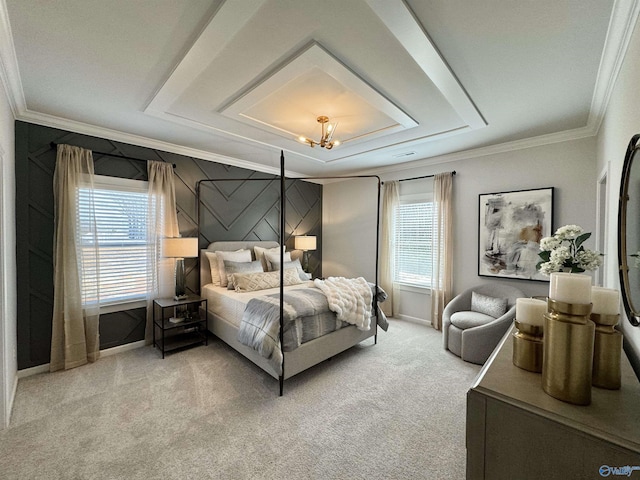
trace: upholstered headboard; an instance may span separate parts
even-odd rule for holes
[[[211,271],[208,258],[204,253],[206,251],[235,251],[241,249],[250,249],[252,252],[252,259],[255,255],[252,248],[255,246],[259,246],[265,248],[274,248],[279,246],[278,241],[222,241],[211,243],[207,249],[202,249],[200,252],[200,283],[201,287],[211,282]]]

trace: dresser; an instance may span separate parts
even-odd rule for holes
[[[467,395],[466,432],[467,462],[467,480],[485,479],[494,480],[559,479],[640,478],[640,385],[623,352],[622,373],[622,387],[619,391],[593,388],[591,405],[577,406],[560,401],[544,393],[541,386],[541,375],[516,368],[512,362],[512,330],[506,334],[479,374]]]

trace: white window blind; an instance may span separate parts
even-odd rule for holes
[[[147,182],[107,177],[99,177],[94,186],[93,203],[96,224],[98,257],[97,265],[95,261],[93,235],[83,234],[91,231],[90,219],[91,199],[90,190],[86,188],[79,188],[78,203],[79,240],[82,256],[82,279],[85,304],[96,304],[105,305],[123,303],[145,299],[148,290],[150,274],[148,264],[148,255],[151,245],[148,239],[147,227],[149,212],[149,196],[147,192]]]
[[[422,202],[402,203],[397,207],[395,218],[395,262],[394,281],[398,283],[421,287],[430,287],[431,281],[432,264],[433,232],[432,224],[434,212],[434,202],[420,201]]]

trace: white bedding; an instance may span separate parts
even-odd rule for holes
[[[237,292],[234,290],[229,290],[225,287],[216,287],[211,283],[202,287],[201,295],[208,300],[208,310],[216,314],[238,328],[241,324],[243,313],[249,300],[256,297],[279,293],[279,287],[251,292]],[[285,290],[314,287],[313,281],[306,281],[301,284],[286,286]]]
[[[372,286],[362,277],[354,278],[334,277],[330,277],[326,280],[314,279],[314,284],[318,288],[326,295],[330,310],[336,313],[339,320],[355,325],[360,330],[369,330],[371,318],[371,309],[373,297]]]

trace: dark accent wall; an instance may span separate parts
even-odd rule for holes
[[[144,159],[164,161],[174,164],[177,211],[180,232],[184,236],[196,236],[198,231],[196,184],[201,179],[235,179],[231,181],[202,183],[202,195],[200,247],[204,248],[211,242],[221,240],[278,240],[279,198],[280,181],[272,175],[195,158],[23,122],[16,122],[16,184],[17,286],[18,368],[23,369],[48,363],[50,358],[51,321],[53,306],[53,242],[54,220],[53,179],[56,153],[49,143],[66,143],[98,151]],[[293,234],[317,235],[318,250],[310,253],[309,265],[316,276],[321,276],[322,208],[322,186],[298,180],[287,180],[286,185],[286,223],[285,242],[289,250],[293,248]],[[100,345],[102,349],[138,341],[144,339],[145,308],[100,315]],[[146,163],[94,154],[96,174],[147,181]],[[187,287],[193,293],[199,291],[197,259],[185,259]],[[271,178],[271,180],[251,181],[250,178]]]

